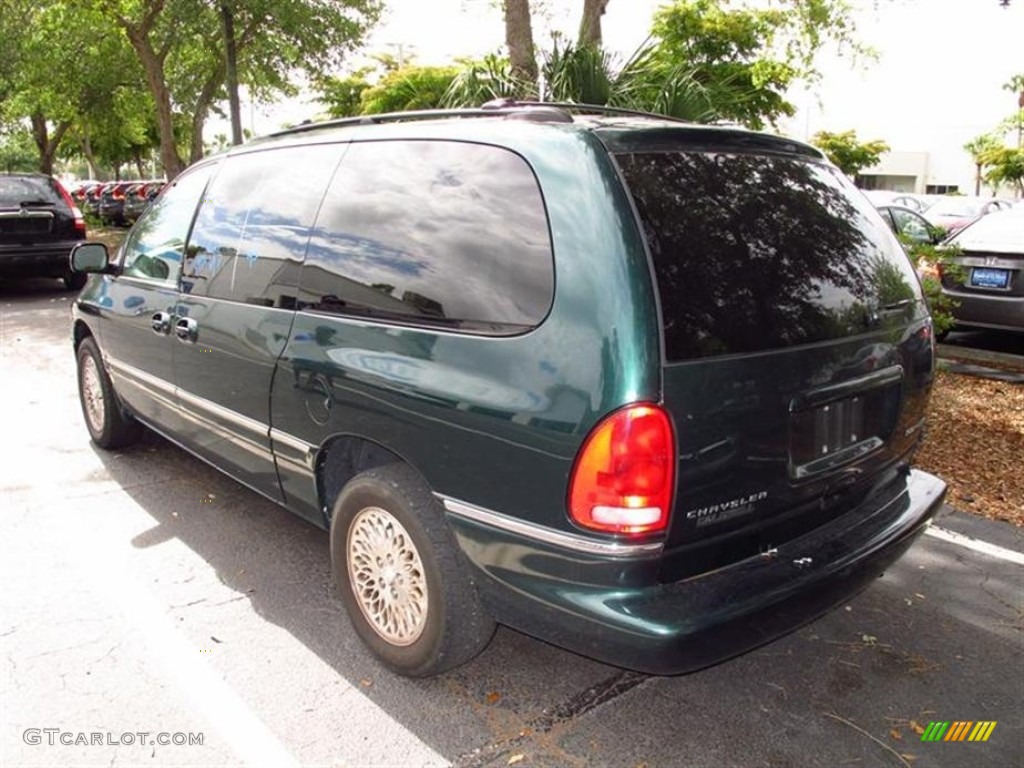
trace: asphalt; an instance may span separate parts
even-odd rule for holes
[[[409,766],[896,766],[970,768],[1024,766],[1024,569],[1019,559],[1024,543],[1019,529],[945,509],[935,525],[964,537],[953,542],[928,534],[866,592],[811,625],[749,654],[700,672],[671,679],[639,675],[594,662],[501,628],[489,648],[472,663],[438,678],[416,682],[391,676],[364,650],[347,624],[330,582],[325,534],[252,493],[155,435],[120,453],[102,452],[89,444],[78,405],[68,328],[69,296],[47,280],[0,286],[0,398],[4,439],[0,467],[0,654],[0,763],[13,766],[90,765],[216,766],[252,765]],[[922,743],[914,728],[934,720],[995,720],[998,724],[986,743]],[[26,744],[29,728],[109,733],[149,732],[140,745]],[[204,734],[201,747],[149,744],[162,732]],[[1012,553],[1000,558],[963,545],[977,539]]]

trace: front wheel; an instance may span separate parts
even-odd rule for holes
[[[90,336],[82,340],[77,351],[79,393],[83,414],[91,438],[100,448],[111,449],[125,446],[138,440],[141,433],[141,426],[129,416],[123,414],[114,392],[113,385],[103,365],[102,359],[94,339]]]
[[[484,610],[463,565],[441,508],[424,480],[410,466],[395,464],[370,469],[354,477],[343,489],[335,505],[331,528],[331,550],[334,575],[352,625],[365,644],[389,667],[401,674],[417,678],[435,675],[471,660],[488,644],[496,625]]]

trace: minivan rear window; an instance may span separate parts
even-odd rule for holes
[[[822,163],[781,155],[662,151],[617,154],[617,163],[636,204],[651,257],[660,296],[667,361],[756,352],[864,333],[867,320],[880,310],[921,296],[909,259],[868,201],[836,170]]]
[[[8,207],[37,205],[59,205],[63,203],[62,197],[52,181],[43,177],[8,176],[0,175],[0,206]]]

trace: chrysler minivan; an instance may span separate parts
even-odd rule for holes
[[[943,482],[910,466],[923,433],[934,366],[932,323],[914,272],[897,240],[868,201],[816,149],[781,137],[600,108],[503,102],[477,110],[389,115],[304,125],[200,161],[168,184],[113,255],[96,243],[77,247],[72,265],[92,275],[73,309],[73,336],[85,425],[98,447],[123,448],[149,428],[329,533],[333,572],[354,631],[390,668],[412,677],[440,673],[479,654],[499,623],[604,662],[661,675],[696,669],[758,646],[807,622],[867,586],[910,546],[942,503]]]

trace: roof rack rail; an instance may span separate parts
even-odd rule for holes
[[[517,107],[528,107],[532,108],[545,107],[586,114],[601,114],[644,117],[683,123],[692,124],[691,122],[680,118],[653,112],[585,103],[560,102],[521,101],[505,98],[490,101],[482,105],[481,109],[490,110],[513,109]]]
[[[523,113],[522,107],[529,107],[533,109],[540,107],[549,107],[553,105],[538,103],[522,103],[508,108],[492,107],[449,109],[419,110],[365,115],[316,121],[307,121],[298,125],[267,135],[266,138],[277,137],[317,130],[348,126],[369,125],[440,118],[461,118],[494,117],[498,115],[514,115]],[[566,114],[565,119],[570,120],[570,116]],[[550,120],[550,113],[546,118]]]
[[[597,105],[565,102],[518,101],[510,99],[497,99],[488,102],[478,108],[440,109],[396,112],[331,119],[320,121],[307,121],[293,127],[269,134],[263,138],[273,138],[339,127],[380,124],[440,118],[469,118],[505,116],[536,120],[540,122],[571,122],[570,112],[586,114],[601,114],[646,117],[677,122],[688,122],[681,119],[649,112]]]

